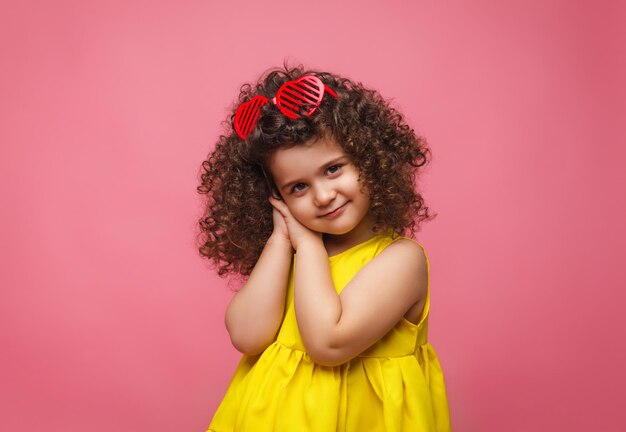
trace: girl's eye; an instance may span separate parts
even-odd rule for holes
[[[328,167],[327,170],[331,173],[329,174],[334,174],[338,172],[343,164],[336,164]],[[301,188],[297,188],[299,187],[297,186],[304,185],[304,183],[296,183],[292,188],[291,192],[298,192],[302,190]],[[335,169],[333,171],[333,168],[337,168]]]
[[[335,164],[337,165],[333,165],[328,168],[328,170],[332,170],[331,169],[336,167],[338,169],[334,171],[330,173],[333,174],[338,171],[341,166],[340,164]]]
[[[298,188],[299,185],[303,185],[303,183],[299,183],[295,185],[294,185],[292,189],[292,192],[297,192],[301,190],[299,189]]]

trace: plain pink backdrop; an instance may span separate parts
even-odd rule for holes
[[[196,187],[200,165],[212,148],[241,85],[284,60],[343,74],[379,90],[406,114],[410,124],[428,139],[434,154],[421,186],[428,204],[439,216],[418,234],[431,259],[432,295],[430,338],[444,369],[454,430],[465,432],[502,431],[619,431],[626,424],[624,349],[626,177],[624,173],[626,42],[624,2],[560,1],[318,1],[314,3],[239,1],[37,1],[4,2],[0,11],[0,188],[2,192],[0,302],[0,431],[205,431],[241,356],[230,344],[222,317],[232,294],[195,250],[196,222],[201,213]]]

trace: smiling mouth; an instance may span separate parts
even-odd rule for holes
[[[322,217],[327,216],[331,214],[344,207],[347,203],[347,202],[343,204],[332,211],[329,212],[323,215],[322,216]]]

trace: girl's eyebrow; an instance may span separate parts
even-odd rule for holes
[[[331,160],[322,165],[319,169],[318,167],[318,172],[323,172],[329,166],[347,157],[346,155],[342,155]],[[299,183],[302,180],[298,179],[296,179],[283,184],[284,185],[280,187],[280,190],[284,190],[290,187],[291,185]]]

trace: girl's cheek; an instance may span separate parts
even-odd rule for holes
[[[293,212],[297,212],[297,210],[289,198],[287,198],[286,201],[283,201],[288,210],[291,214],[295,216]]]
[[[303,209],[301,209],[299,205],[290,204],[288,207],[290,212],[295,219],[302,223],[301,221],[302,219]]]
[[[300,217],[301,209],[296,205],[290,204],[288,207],[292,215],[297,219],[301,218]]]

